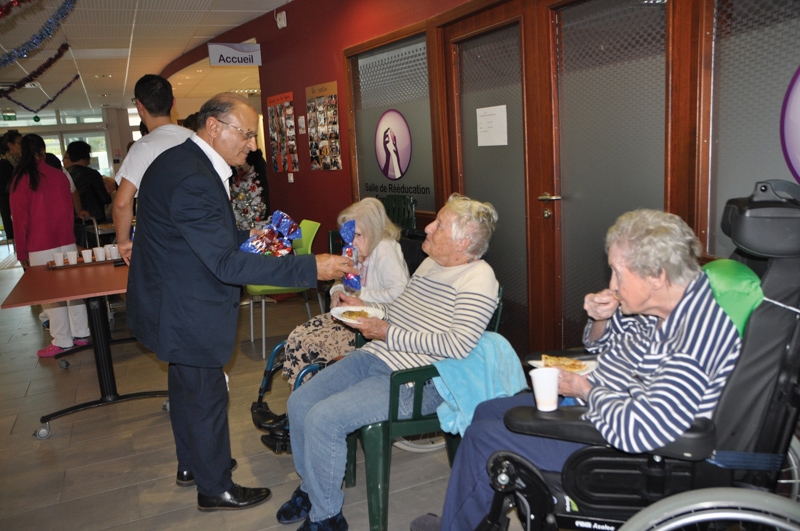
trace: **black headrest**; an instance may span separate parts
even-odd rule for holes
[[[793,182],[781,180],[769,180],[756,183],[752,196],[728,200],[722,216],[722,231],[729,236],[737,247],[752,255],[764,257],[791,257],[800,256],[800,186]]]

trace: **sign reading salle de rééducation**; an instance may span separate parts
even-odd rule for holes
[[[260,44],[238,43],[209,43],[208,48],[210,65],[215,66],[261,66],[261,51]]]

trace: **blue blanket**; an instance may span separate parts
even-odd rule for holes
[[[494,332],[486,332],[468,356],[462,359],[446,359],[433,363],[441,376],[433,378],[433,383],[444,402],[436,409],[443,430],[450,433],[463,435],[471,422],[475,408],[479,403],[497,397],[512,396],[527,387],[527,380],[515,351],[504,337]]]

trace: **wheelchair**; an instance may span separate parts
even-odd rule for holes
[[[568,458],[561,473],[541,471],[523,457],[509,452],[496,452],[488,461],[487,470],[495,495],[491,510],[477,529],[483,531],[508,529],[508,512],[515,507],[523,528],[530,531],[563,529],[619,531],[695,529],[712,531],[751,529],[800,529],[800,505],[798,501],[798,464],[800,445],[795,435],[800,407],[800,199],[800,186],[786,181],[758,182],[751,197],[728,200],[723,214],[722,231],[738,246],[734,258],[749,265],[760,277],[765,299],[752,313],[746,325],[740,357],[729,378],[712,419],[697,419],[683,436],[664,447],[645,454],[628,454],[611,447],[589,421],[581,420],[585,407],[569,407],[546,413],[531,407],[515,407],[505,413],[504,423],[511,431],[587,444]],[[788,499],[775,493],[780,481],[786,481]]]

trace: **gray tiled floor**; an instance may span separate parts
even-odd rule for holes
[[[34,353],[50,341],[38,320],[39,307],[0,310],[0,530],[57,529],[63,530],[138,529],[244,530],[289,529],[276,523],[274,513],[299,483],[290,456],[273,454],[262,445],[250,417],[249,404],[256,399],[263,372],[259,341],[250,343],[247,305],[242,308],[236,350],[227,370],[230,376],[230,427],[233,455],[240,462],[233,479],[240,484],[269,486],[274,497],[264,505],[245,511],[202,513],[196,509],[195,490],[176,487],[174,480],[176,464],[168,414],[161,409],[163,398],[135,400],[87,410],[52,421],[52,437],[42,441],[32,436],[41,415],[82,401],[95,399],[100,395],[91,350],[71,356],[69,369],[59,370],[56,360],[39,360]],[[445,452],[416,454],[394,449],[392,468],[389,525],[390,530],[407,530],[411,519],[427,512],[440,513],[449,472]],[[166,388],[166,367],[137,342],[113,346],[114,366],[119,393]],[[267,305],[268,334],[279,340],[306,318],[305,306],[298,300]],[[363,466],[359,466],[358,486],[346,490],[344,513],[353,531],[368,529]],[[21,275],[22,268],[0,270],[0,300],[4,299]],[[289,388],[278,381],[267,401],[275,409],[283,412]],[[121,312],[113,324],[113,336],[124,337],[127,332]],[[261,319],[257,304],[256,319]]]

